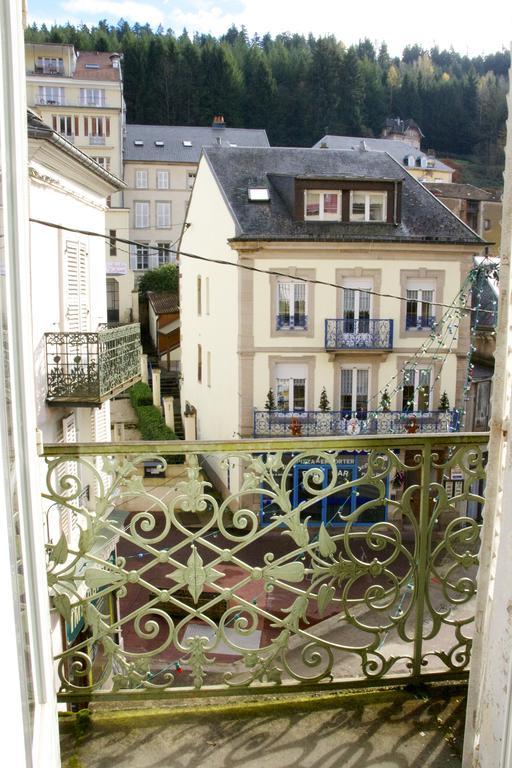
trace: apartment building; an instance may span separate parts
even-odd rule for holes
[[[140,244],[131,248],[131,268],[137,275],[174,259],[167,249],[176,247],[182,231],[202,149],[208,146],[221,146],[226,148],[245,147],[269,147],[268,139],[265,130],[229,128],[221,116],[216,116],[211,127],[132,125],[127,125],[124,153],[124,179],[127,186],[125,201],[130,211],[130,239],[135,240]]]
[[[123,175],[122,151],[125,117],[121,57],[118,53],[78,51],[71,44],[27,43],[25,49],[27,89],[27,103],[49,126],[107,171],[119,178]],[[129,222],[128,210],[124,206],[122,189],[108,196],[108,209],[104,231],[111,236],[104,244],[106,268],[106,288],[109,321],[125,323],[137,318],[138,303],[133,300],[133,275],[130,271],[128,247],[118,246],[116,236],[127,237]]]
[[[367,138],[332,135],[326,135],[315,144],[314,149],[351,150],[364,149],[371,151],[387,152],[399,163],[406,168],[415,177],[422,181],[441,182],[451,182],[453,177],[454,169],[439,160],[431,150],[425,152],[421,150],[419,135],[416,141],[409,132],[385,134],[382,138]]]
[[[484,242],[386,153],[366,150],[228,149],[216,147],[203,150],[180,249],[212,260],[205,263],[182,257],[182,401],[196,408],[198,439],[391,432],[458,430],[458,412],[464,405],[469,343],[469,317],[458,309],[461,289]],[[216,265],[220,258],[240,268]]]

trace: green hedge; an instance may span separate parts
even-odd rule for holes
[[[137,416],[138,428],[141,434],[141,439],[149,441],[171,441],[179,439],[173,431],[165,423],[165,421],[159,409],[152,404],[152,392],[149,386],[143,382],[139,382],[130,388],[129,393],[132,406]],[[183,455],[164,456],[169,464],[183,463],[184,459]]]
[[[145,382],[138,382],[130,388],[129,393],[132,406],[136,409],[139,406],[153,405],[152,390]]]

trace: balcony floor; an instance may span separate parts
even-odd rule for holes
[[[325,695],[313,694],[292,698],[278,697],[213,700],[192,705],[186,701],[174,701],[166,707],[129,709],[124,705],[90,705],[94,712],[89,727],[78,732],[73,715],[61,719],[62,767],[101,768],[114,765],[118,768],[234,768],[242,765],[246,768],[401,768],[416,766],[424,768],[460,768],[464,722],[466,689],[464,685],[437,685],[409,691],[393,690]]]

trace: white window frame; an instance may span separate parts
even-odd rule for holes
[[[105,90],[100,88],[80,88],[80,106],[99,107],[106,107],[105,94]]]
[[[307,221],[341,221],[341,191],[324,189],[320,190],[314,189],[306,189],[304,192],[304,219]],[[319,214],[307,214],[308,195],[319,195]],[[325,195],[335,195],[337,199],[337,213],[325,212]]]
[[[167,229],[171,228],[171,201],[156,201],[155,208],[155,217],[156,219],[155,224],[156,228],[161,229]]]
[[[91,156],[91,160],[92,159],[96,162],[103,168],[108,171],[110,168],[110,157],[104,156]]]
[[[135,189],[148,189],[148,169],[135,169]]]
[[[187,189],[192,189],[193,186],[195,181],[196,175],[196,171],[188,171],[187,174]]]
[[[73,115],[57,115],[57,120],[58,132],[62,135],[68,137],[74,136],[73,123]]]
[[[166,241],[167,242],[157,242],[158,261],[158,265],[161,266],[172,262],[172,255],[169,251],[171,243]]]
[[[150,214],[150,201],[134,201],[134,227],[138,229],[145,228],[149,228],[150,224],[149,222]]]
[[[435,321],[435,313],[433,304],[436,300],[436,281],[431,279],[412,278],[408,278],[406,284],[406,295],[408,300],[415,301],[417,305],[416,312],[417,323],[411,324],[409,320],[410,313],[406,303],[406,331],[417,330],[429,331],[433,322]],[[426,323],[422,322],[423,317],[429,317],[432,322]],[[416,298],[410,297],[409,294],[414,291],[417,295]]]
[[[149,269],[149,243],[137,243],[135,246],[136,269],[141,271]]]
[[[403,373],[402,380],[402,410],[405,411],[415,413],[425,413],[432,410],[433,389],[432,382],[432,377],[433,373],[431,369],[419,366],[415,367],[406,367]],[[428,373],[429,378],[428,389],[428,401],[426,409],[419,410],[419,404],[420,388],[426,386],[420,384],[421,379],[424,372]],[[414,387],[412,404],[412,408],[407,407],[403,390],[405,386],[406,373],[413,373],[413,382],[412,386]]]
[[[168,170],[164,169],[158,169],[156,172],[156,185],[157,189],[162,190],[166,190],[170,188],[170,175]]]
[[[384,223],[387,221],[387,192],[381,192],[377,190],[351,190],[350,195],[350,208],[349,217],[351,222]],[[380,198],[378,199],[382,201],[382,208],[383,214],[381,219],[370,219],[370,206],[374,197]],[[365,209],[364,214],[353,214],[354,195],[360,195],[364,196],[364,203]]]
[[[288,330],[292,329],[307,330],[308,320],[308,284],[302,281],[285,280],[277,280],[276,287],[277,294],[276,299],[277,314],[276,323],[277,330]],[[280,311],[281,295],[281,286],[288,286],[289,295],[288,298],[288,321],[281,319],[287,314]],[[295,303],[304,301],[304,310],[303,314],[295,312]],[[304,323],[296,323],[296,315],[304,318]]]
[[[371,370],[369,366],[363,366],[354,367],[344,366],[340,368],[339,376],[340,378],[340,411],[349,411],[352,413],[362,412],[367,413],[370,400],[371,376]],[[358,409],[357,407],[359,375],[360,371],[366,373],[366,409]],[[351,408],[349,409],[343,407],[342,398],[344,397],[343,388],[343,374],[348,371],[351,375],[351,390],[350,394],[351,398]]]
[[[64,87],[45,85],[43,86],[39,86],[39,100],[40,104],[53,105],[65,105],[64,96]]]
[[[304,412],[307,410],[308,396],[308,370],[306,365],[292,363],[288,364],[276,364],[274,387],[274,391],[276,394],[276,401],[277,409],[287,412]],[[296,403],[296,387],[304,386],[303,403],[303,407]],[[283,386],[287,388],[288,396],[287,407],[282,407],[280,392]]]

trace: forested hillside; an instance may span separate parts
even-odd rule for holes
[[[416,44],[405,48],[400,58],[390,56],[384,43],[378,51],[368,39],[347,48],[333,36],[318,38],[289,34],[249,38],[243,29],[230,28],[220,39],[205,35],[176,34],[122,21],[115,27],[101,21],[97,27],[29,27],[26,32],[27,41],[70,42],[79,50],[113,50],[124,53],[124,81],[128,123],[209,125],[214,114],[222,114],[230,126],[266,128],[271,144],[310,146],[327,132],[361,136],[379,136],[386,116],[413,117],[425,133],[423,148],[433,147],[440,156],[462,157],[467,179],[490,187],[501,184],[506,108],[507,73],[511,58],[507,52],[471,58],[452,51],[424,50]]]

